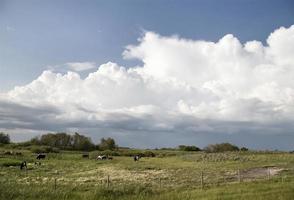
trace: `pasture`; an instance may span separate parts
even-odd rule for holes
[[[63,151],[59,153],[48,153],[45,159],[40,161],[41,165],[36,164],[36,155],[27,150],[22,150],[20,155],[5,155],[2,147],[0,159],[0,199],[6,200],[13,199],[25,200],[36,199],[85,199],[89,200],[100,199],[157,199],[161,200],[207,199],[294,199],[294,154],[279,152],[242,152],[220,153],[186,152],[155,150],[157,157],[144,157],[135,163],[133,158],[128,156],[114,156],[112,160],[96,160],[92,152],[89,158],[83,158],[83,152]],[[19,165],[23,160],[27,160],[27,170],[20,170]]]

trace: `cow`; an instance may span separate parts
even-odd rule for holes
[[[83,153],[82,158],[89,158],[89,154],[84,154]]]
[[[25,167],[27,170],[27,165],[26,161],[23,161],[20,166],[20,168],[22,171]]]
[[[4,155],[13,155],[13,151],[6,151],[5,150]]]
[[[139,161],[140,157],[141,159],[140,155],[135,155],[133,158],[135,162],[138,161]]]
[[[18,156],[22,156],[22,153],[20,152],[16,152],[15,155]]]
[[[99,160],[106,160],[107,158],[107,156],[105,155],[101,155],[103,156],[98,155],[96,159]]]
[[[46,155],[44,154],[38,154],[36,158],[36,159],[40,160],[41,159],[45,159],[46,157]]]

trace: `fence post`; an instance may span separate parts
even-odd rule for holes
[[[238,169],[238,182],[240,183],[241,182],[241,178],[240,169]]]
[[[108,174],[107,179],[107,186],[109,189],[110,183],[110,176]]]
[[[54,190],[58,189],[57,188],[57,178],[55,178],[54,181]]]
[[[159,176],[159,186],[161,189],[161,178]]]
[[[204,185],[203,172],[202,170],[201,173],[201,178],[200,176],[201,180],[201,189],[203,189]]]
[[[270,168],[267,169],[268,176],[268,180],[270,180],[270,176],[271,176],[270,172]]]

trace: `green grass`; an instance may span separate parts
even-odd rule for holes
[[[93,159],[84,159],[81,152],[71,152],[49,153],[47,159],[42,161],[40,166],[34,164],[36,156],[29,151],[24,151],[22,156],[0,155],[0,199],[6,200],[11,199],[24,199],[28,200],[37,199],[84,199],[88,200],[95,199],[157,199],[161,200],[196,199],[294,199],[294,154],[285,153],[253,152],[221,153],[206,154],[201,152],[173,152],[175,156],[148,158],[143,158],[138,162],[134,162],[132,157],[114,157],[114,160],[100,161]],[[267,174],[262,174],[255,179],[246,179],[246,173],[242,174],[243,181],[239,183],[237,177],[237,169],[243,171],[253,168],[259,168],[272,166],[285,170],[267,180]],[[20,170],[18,164],[24,160],[28,161],[28,171]],[[201,172],[203,172],[204,188],[201,190]],[[164,151],[157,151],[157,155],[164,154]],[[110,182],[108,187],[107,180],[110,175]],[[55,189],[55,179],[57,184]]]

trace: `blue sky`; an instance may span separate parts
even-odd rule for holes
[[[219,142],[229,142],[255,149],[274,149],[293,150],[294,90],[294,1],[288,0],[112,0],[24,0],[0,0],[0,132],[8,132],[14,141],[21,141],[43,133],[62,131],[72,132],[76,131],[89,136],[97,141],[102,137],[114,137],[120,145],[144,148],[191,144],[203,147],[208,144]]]
[[[58,65],[69,62],[76,62],[91,61],[100,64],[110,61],[116,62],[127,66],[135,66],[138,62],[124,60],[121,55],[126,45],[135,43],[143,30],[154,31],[162,35],[170,35],[177,34],[184,38],[209,40],[216,41],[226,34],[231,33],[237,37],[242,42],[250,40],[259,40],[264,42],[270,32],[281,26],[290,26],[294,20],[294,2],[290,0],[224,0],[220,1],[206,0],[160,0],[156,1],[144,0],[129,0],[119,1],[107,0],[103,1],[99,0],[94,1],[90,0],[83,1],[71,0],[46,1],[30,0],[0,0],[0,91],[6,91],[17,85],[28,83],[35,78],[50,65]]]

